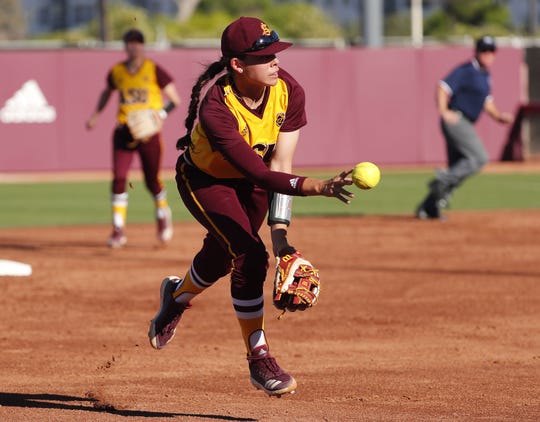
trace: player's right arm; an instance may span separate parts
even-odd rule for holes
[[[165,69],[160,66],[156,64],[156,76],[158,85],[159,85],[168,101],[168,103],[159,111],[159,115],[162,120],[164,120],[172,110],[180,105],[181,101],[180,95],[179,95],[175,84],[171,76]]]
[[[100,95],[96,109],[87,121],[86,126],[87,129],[92,129],[96,126],[97,119],[102,110],[104,109],[108,102],[114,89],[107,85]]]
[[[491,96],[487,98],[484,104],[484,109],[495,121],[506,124],[513,122],[513,116],[509,113],[503,113],[499,111],[492,97]]]
[[[269,191],[296,196],[321,196],[334,197],[346,203],[350,203],[349,198],[354,198],[354,194],[345,190],[346,186],[352,185],[352,178],[348,177],[352,172],[352,168],[341,173],[331,179],[325,180],[291,174],[292,173],[271,170],[244,140],[233,125],[226,136],[209,136],[213,148],[221,153],[225,159],[249,180],[253,183]],[[206,133],[215,133],[202,121]],[[226,119],[224,114],[219,114],[224,122]]]
[[[438,112],[442,119],[448,124],[455,124],[460,119],[456,112],[452,110],[448,107],[451,95],[449,91],[450,88],[444,82],[440,82],[437,88],[437,93],[436,97]]]
[[[269,216],[268,220],[269,224],[274,255],[278,256],[286,250],[295,249],[288,243],[287,236],[287,229],[290,222],[292,207],[292,196],[276,193],[270,193]],[[292,163],[299,137],[299,129],[291,132],[280,132],[272,158],[269,167],[272,171],[279,171],[288,173],[292,173]]]
[[[163,92],[169,101],[169,103],[164,107],[164,111],[168,114],[171,111],[176,107],[180,105],[181,101],[180,95],[179,95],[174,82],[171,82],[163,88]]]
[[[345,187],[352,184],[352,179],[348,176],[352,173],[352,169],[343,172],[329,180],[322,180],[296,175],[286,171],[271,170],[263,161],[259,155],[248,145],[238,131],[238,122],[218,96],[212,97],[206,96],[200,109],[199,116],[201,127],[207,135],[212,149],[219,152],[223,157],[227,161],[250,181],[266,190],[286,195],[301,196],[313,196],[318,195],[337,198],[346,203],[350,202],[348,198],[353,198],[354,194],[346,191]]]

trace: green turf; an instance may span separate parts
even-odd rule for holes
[[[0,227],[9,227],[94,224],[110,223],[110,181],[95,182],[18,183],[0,184]],[[354,187],[349,188],[357,195],[350,205],[346,205],[335,199],[320,197],[294,198],[293,215],[360,215],[412,213],[419,202],[427,191],[427,183],[434,173],[394,172],[390,171],[383,174],[380,184],[371,191],[362,191]],[[511,173],[509,174],[479,174],[469,179],[455,194],[451,205],[453,210],[523,209],[540,208],[540,174]],[[134,188],[129,190],[129,201],[128,222],[153,222],[153,203],[150,195],[142,182],[134,182]],[[169,179],[166,184],[175,221],[192,220],[179,199],[174,181]],[[320,173],[315,176],[327,178],[333,175]]]
[[[294,198],[294,215],[311,215],[344,214],[348,215],[367,214],[390,214],[413,213],[418,204],[428,192],[427,185],[434,173],[390,173],[384,173],[378,186],[372,190],[364,191],[352,187],[357,197],[348,205],[342,204],[338,201],[320,197],[312,197]],[[451,209],[456,210],[522,209],[540,208],[540,174],[480,174],[472,177],[465,182],[462,187],[455,192],[451,202]]]

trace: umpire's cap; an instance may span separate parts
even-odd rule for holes
[[[133,42],[144,43],[144,36],[142,32],[136,29],[130,29],[124,34],[123,39],[124,43]]]
[[[476,45],[476,52],[495,52],[497,48],[496,45],[494,37],[489,35],[485,35],[483,36],[477,40]]]

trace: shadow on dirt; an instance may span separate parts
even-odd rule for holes
[[[89,395],[86,397],[78,397],[54,394],[38,394],[10,393],[0,392],[0,406],[13,407],[53,409],[85,411],[90,412],[99,412],[112,414],[127,417],[160,417],[164,418],[187,417],[206,419],[211,419],[233,421],[257,421],[257,419],[236,417],[221,415],[199,414],[160,412],[138,410],[116,409],[113,405],[105,403]]]

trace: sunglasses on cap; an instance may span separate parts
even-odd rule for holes
[[[264,49],[271,45],[280,40],[278,33],[276,31],[272,30],[269,35],[265,36],[262,36],[256,40],[250,49],[244,51],[244,53],[259,51]]]

